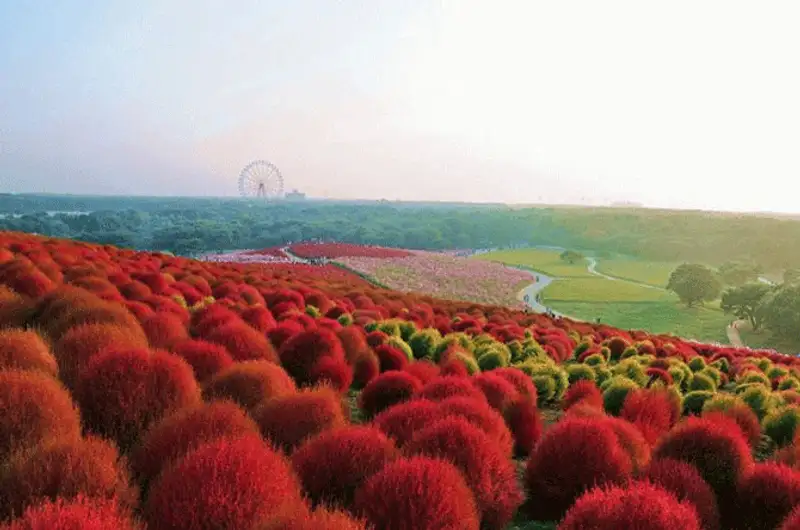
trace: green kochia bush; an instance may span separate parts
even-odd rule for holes
[[[640,387],[636,382],[624,376],[617,375],[604,382],[601,388],[603,392],[604,409],[610,414],[617,416],[622,408],[625,399],[629,392]]]
[[[712,391],[712,392],[716,390],[716,385],[713,379],[704,372],[696,372],[693,377],[689,386],[689,391]]]
[[[800,380],[792,376],[788,376],[783,378],[778,385],[778,390],[796,390],[800,389]]]
[[[746,405],[746,403],[737,395],[728,393],[718,392],[713,397],[706,401],[701,412],[709,412],[724,411],[737,406]]]
[[[614,375],[609,368],[605,364],[599,365],[591,366],[596,375],[595,381],[597,385],[602,385]]]
[[[769,412],[773,402],[772,393],[768,388],[760,384],[754,384],[742,392],[741,392],[740,396],[745,403],[755,412],[759,419],[763,419]]]
[[[584,360],[584,364],[591,366],[602,365],[606,364],[606,360],[600,353],[595,353],[590,355]]]
[[[763,423],[764,432],[780,447],[790,444],[793,440],[798,427],[800,424],[800,406],[793,405],[779,408],[772,411],[764,418]]]
[[[405,341],[409,341],[413,335],[417,332],[417,329],[415,323],[411,321],[401,320],[398,324],[399,329],[401,338]]]
[[[768,377],[760,372],[750,371],[737,380],[737,386],[745,385],[753,383],[758,383],[763,385],[767,387],[771,387],[771,383]]]
[[[566,372],[567,372],[570,384],[580,380],[585,380],[596,381],[597,376],[592,367],[584,364],[573,364],[566,366]]]
[[[457,346],[462,348],[467,351],[472,352],[474,348],[474,346],[470,336],[462,332],[455,332],[446,335],[436,346],[432,360],[436,363],[439,363],[441,354],[451,346]]]
[[[639,362],[632,358],[622,361],[612,368],[612,372],[616,375],[621,375],[626,377],[641,386],[645,386],[649,379],[645,372],[645,370]]]
[[[706,363],[704,358],[700,356],[695,356],[687,363],[689,368],[694,372],[698,372],[702,370],[706,367]]]
[[[554,401],[556,393],[556,385],[555,381],[552,377],[545,375],[537,375],[532,377],[532,379],[537,389],[538,402],[543,403]]]
[[[553,380],[554,390],[553,396],[549,399],[543,398],[540,390],[539,397],[539,401],[549,401],[551,400],[560,401],[569,386],[569,379],[567,373],[564,369],[552,362],[535,362],[529,361],[516,367],[520,369],[531,377],[536,385],[538,391],[541,382],[537,382],[537,379],[545,378],[549,378]]]
[[[508,366],[509,364],[508,360],[502,352],[498,351],[489,351],[480,356],[477,360],[478,366],[481,371],[487,371]]]
[[[684,395],[683,400],[683,409],[685,413],[697,415],[703,411],[704,406],[709,400],[713,398],[715,394],[714,391],[706,390],[694,390]]]
[[[427,328],[417,332],[409,339],[408,343],[412,350],[413,355],[416,359],[427,358],[432,358],[439,343],[442,339],[441,335],[438,330],[431,328]]]
[[[403,340],[398,336],[390,336],[387,342],[388,345],[403,351],[407,356],[409,361],[414,361],[414,356],[411,347]]]

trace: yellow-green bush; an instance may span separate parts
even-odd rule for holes
[[[640,386],[645,386],[649,379],[645,372],[645,368],[638,362],[633,357],[620,362],[611,369],[613,374],[624,376],[638,384]]]
[[[571,384],[580,380],[587,380],[596,381],[597,376],[592,367],[581,363],[568,365],[566,366],[569,382]]]
[[[689,385],[689,391],[712,391],[712,392],[716,390],[716,385],[713,379],[703,371],[695,373]]]
[[[736,385],[738,386],[745,385],[753,383],[761,384],[767,387],[771,387],[771,382],[767,376],[761,373],[753,371],[748,371],[736,380]]]
[[[779,382],[778,386],[778,390],[800,390],[800,380],[792,376],[787,376]]]
[[[716,392],[712,398],[705,402],[702,411],[705,412],[724,411],[736,406],[745,405],[747,404],[737,395],[723,392]]]
[[[704,369],[706,366],[705,358],[700,356],[696,356],[691,358],[687,364],[690,369],[694,372],[698,372]]]
[[[481,355],[477,360],[477,364],[481,371],[486,371],[508,366],[509,362],[506,355],[499,351],[489,351]]]
[[[800,421],[800,407],[795,405],[781,407],[773,410],[766,415],[762,423],[764,431],[780,448],[792,443]]]
[[[416,359],[427,358],[432,358],[437,347],[442,338],[440,333],[437,329],[431,328],[427,328],[417,332],[409,339],[408,343],[412,350],[413,355]]]
[[[773,404],[773,397],[770,389],[760,384],[754,384],[738,395],[755,412],[759,419],[763,419],[770,411]]]
[[[551,361],[547,362],[537,362],[527,361],[517,367],[530,376],[535,381],[537,377],[548,377],[552,379],[554,383],[554,393],[552,398],[544,401],[554,400],[560,401],[569,386],[569,379],[566,371],[562,368]]]
[[[621,410],[625,399],[630,391],[641,388],[636,382],[622,375],[616,375],[602,384],[604,408],[609,414],[618,415]]]
[[[391,335],[387,341],[387,345],[391,346],[400,350],[404,352],[410,361],[414,361],[414,356],[411,347],[403,339],[398,336]]]
[[[715,393],[713,391],[705,390],[693,390],[684,395],[683,400],[683,407],[684,413],[697,415],[701,413],[706,402],[714,397]]]

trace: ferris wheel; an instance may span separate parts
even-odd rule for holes
[[[265,160],[256,160],[247,165],[240,173],[238,182],[240,195],[244,197],[252,197],[268,199],[282,197],[284,190],[284,184],[282,175],[275,165]]]

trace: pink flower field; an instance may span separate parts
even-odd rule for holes
[[[468,259],[443,253],[419,251],[411,251],[413,255],[406,257],[382,258],[356,257],[342,257],[336,261],[356,271],[369,276],[388,287],[406,292],[423,293],[437,297],[455,300],[467,300],[485,304],[522,308],[523,304],[517,298],[518,293],[525,285],[534,282],[534,276],[528,272],[510,268],[497,263]]]

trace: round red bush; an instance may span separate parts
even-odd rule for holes
[[[416,399],[411,401],[398,404],[376,415],[372,423],[388,436],[392,438],[399,447],[403,446],[413,437],[413,433],[429,424],[432,418],[438,418],[441,414],[439,403],[422,399]]]
[[[632,423],[640,430],[649,444],[654,445],[660,437],[672,427],[672,400],[666,390],[652,389],[640,389],[627,392],[619,417]]]
[[[5,530],[142,530],[141,525],[134,521],[131,515],[119,507],[117,503],[108,500],[79,497],[71,500],[60,499],[43,503],[29,509],[19,518],[6,525],[0,525],[0,529]]]
[[[208,332],[204,338],[210,342],[220,344],[226,348],[234,360],[238,361],[257,360],[263,360],[279,364],[279,359],[270,341],[261,333],[243,322],[239,321],[227,323]]]
[[[253,411],[252,415],[259,427],[263,436],[287,452],[291,452],[307,439],[327,430],[347,425],[349,418],[349,411],[340,394],[332,388],[323,387],[304,389],[294,394],[281,396],[265,401]]]
[[[727,424],[721,421],[713,421],[703,418],[691,417],[676,426],[660,440],[653,453],[654,459],[671,458],[687,462],[695,466],[703,478],[714,490],[721,505],[725,499],[729,499],[734,492],[739,479],[752,466],[753,461],[750,449],[741,431],[735,423]]]
[[[630,457],[633,473],[637,474],[647,467],[651,459],[651,447],[640,430],[633,424],[620,418],[611,416],[604,416],[596,419],[610,426],[617,436],[620,446]]]
[[[484,394],[477,388],[472,383],[470,378],[466,377],[442,376],[432,380],[428,383],[416,394],[415,399],[425,399],[433,401],[441,401],[451,397],[459,396],[471,398],[488,403]]]
[[[538,395],[536,387],[531,377],[519,369],[511,367],[502,367],[490,371],[490,373],[501,377],[513,384],[521,395],[529,397],[536,404]]]
[[[361,356],[370,349],[367,343],[365,334],[361,327],[351,325],[343,328],[336,333],[339,338],[343,347],[347,361],[352,364]]]
[[[321,507],[312,512],[306,509],[296,509],[288,513],[272,518],[258,526],[253,530],[367,530],[364,521],[354,518],[346,512]]]
[[[132,329],[111,324],[87,324],[73,327],[61,336],[54,346],[53,351],[59,366],[60,377],[69,388],[74,388],[77,383],[78,377],[92,358],[107,349],[147,348],[149,343],[144,332],[139,329]]]
[[[679,500],[688,502],[694,506],[702,523],[702,528],[706,530],[718,530],[720,526],[720,516],[717,502],[714,492],[695,467],[685,462],[673,459],[665,458],[652,461],[646,471],[642,474],[641,478],[651,482],[674,494]]]
[[[12,453],[18,450],[34,446],[51,438],[58,439],[71,439],[79,436],[81,429],[80,415],[68,392],[58,381],[47,375],[36,372],[12,370],[14,371],[0,371],[0,463]]]
[[[629,477],[632,469],[630,457],[620,445],[617,435],[610,424],[593,418],[565,418],[546,431],[529,458],[525,473],[525,481],[529,495],[526,511],[536,520],[560,520],[576,499],[592,486],[623,482]]]
[[[241,317],[231,309],[219,303],[213,303],[202,308],[194,312],[191,319],[191,328],[195,336],[205,336],[217,328],[234,323],[243,323]]]
[[[732,420],[736,422],[744,434],[747,441],[751,448],[756,448],[761,440],[761,423],[752,408],[745,404],[734,404],[723,410],[704,411],[700,416],[711,421],[718,419],[723,420]]]
[[[189,339],[189,332],[179,317],[169,312],[156,312],[152,315],[144,318],[141,322],[141,326],[148,338],[150,346],[153,348],[170,349],[178,343]]]
[[[490,530],[501,530],[507,526],[524,498],[516,479],[516,471],[514,465],[487,434],[465,419],[457,417],[448,417],[433,422],[427,427],[416,433],[404,449],[407,453],[444,459],[454,464],[465,476],[468,484],[473,492],[482,522],[481,527]]]
[[[280,453],[272,449],[255,435],[233,439],[223,439],[201,445],[170,466],[153,483],[143,509],[149,530],[171,530],[177,528],[184,530],[238,530],[250,527],[269,516],[278,514],[287,507],[302,503],[299,483],[290,465]]]
[[[234,362],[232,358],[225,347],[214,343],[198,339],[190,339],[177,344],[172,350],[174,354],[182,358],[192,367],[194,375],[198,382],[204,383],[221,371],[231,366]]]
[[[327,431],[309,440],[297,449],[292,456],[292,463],[300,479],[305,491],[314,505],[326,505],[351,509],[356,490],[370,477],[379,471],[388,463],[398,458],[400,454],[394,443],[386,435],[376,428],[367,426],[353,426]]]
[[[151,351],[144,349],[108,350],[93,357],[79,378],[75,394],[87,427],[90,431],[112,439],[117,442],[122,450],[126,451],[149,426],[171,411],[196,403],[200,398],[200,392],[190,366],[179,357],[162,351]]]
[[[435,417],[431,416],[429,421],[450,416],[457,416],[465,419],[482,430],[494,440],[498,447],[505,455],[510,456],[513,450],[514,440],[512,433],[507,425],[503,416],[484,401],[480,401],[467,397],[455,396],[439,402],[439,407]]]
[[[58,376],[58,365],[50,350],[49,346],[41,336],[34,331],[21,329],[6,329],[0,331],[0,370],[24,370],[40,372],[54,377]]]
[[[376,355],[372,351],[367,350],[356,358],[353,362],[353,386],[356,388],[363,388],[377,377],[380,373],[380,364]]]
[[[566,411],[578,403],[598,408],[603,411],[603,399],[602,394],[599,389],[593,381],[585,380],[579,380],[569,386],[562,399],[561,404],[562,409]]]
[[[46,500],[71,499],[80,495],[93,498],[114,499],[129,507],[134,506],[137,500],[137,493],[129,484],[128,472],[122,464],[116,447],[101,438],[90,437],[49,440],[42,444],[18,452],[7,461],[0,476],[0,520],[20,515],[28,508]]]
[[[370,347],[375,348],[381,345],[386,343],[389,338],[389,335],[379,330],[375,330],[368,333],[366,337],[367,342]]]
[[[389,464],[365,483],[356,493],[355,505],[356,511],[364,516],[374,527],[385,530],[479,530],[480,521],[473,495],[459,470],[452,464],[443,460],[420,457],[399,459]]]
[[[564,519],[558,526],[558,530],[600,530],[645,528],[649,530],[701,530],[700,522],[693,505],[680,501],[670,492],[654,484],[636,481],[622,486],[610,486],[595,488],[581,496],[569,510]]]
[[[506,379],[491,372],[486,372],[475,375],[471,379],[472,383],[483,393],[490,406],[501,412],[514,401],[519,398],[520,394],[516,387]]]
[[[257,406],[266,400],[295,393],[296,389],[295,383],[281,366],[267,361],[256,360],[235,363],[213,376],[203,390],[203,396],[206,400],[221,399],[230,399],[248,410]]]
[[[405,366],[403,370],[404,371],[416,377],[424,384],[426,384],[435,378],[440,375],[440,367],[426,360],[418,360]]]
[[[394,370],[403,370],[409,363],[408,356],[401,350],[388,344],[384,344],[376,347],[374,351],[379,360],[381,373]]]
[[[366,418],[370,418],[388,408],[399,403],[410,400],[412,396],[422,388],[422,383],[415,377],[408,373],[394,370],[380,374],[377,378],[373,379],[362,391],[358,399],[359,406]]]
[[[218,401],[210,403],[199,403],[176,411],[165,417],[148,430],[131,452],[130,460],[132,469],[137,479],[145,486],[170,464],[202,444],[221,439],[230,439],[248,435],[260,435],[259,428],[251,418],[235,403],[227,401]]]
[[[302,332],[293,336],[283,343],[279,350],[280,361],[286,370],[295,380],[299,386],[309,386],[319,383],[312,374],[317,364],[324,358],[329,358],[341,361],[345,360],[344,350],[340,341],[335,332],[325,329],[315,329]]]
[[[734,527],[744,530],[771,530],[778,527],[783,520],[787,517],[794,507],[800,504],[800,472],[779,463],[760,463],[755,465],[745,474],[741,478],[738,485],[735,507],[731,507],[734,512],[727,519],[734,523]]]
[[[242,319],[252,327],[263,334],[265,334],[274,328],[277,324],[273,315],[268,309],[262,306],[256,306],[246,309],[241,315]]]
[[[504,417],[509,429],[513,436],[514,442],[514,454],[518,457],[528,457],[541,437],[543,430],[543,424],[541,416],[535,402],[535,397],[532,399],[526,396],[520,396],[506,407],[504,411]]]
[[[272,329],[267,334],[269,339],[274,346],[279,349],[281,348],[284,342],[293,336],[302,332],[305,330],[304,326],[298,322],[291,320],[285,320],[280,322]]]
[[[336,389],[341,393],[348,392],[354,377],[353,370],[344,358],[327,357],[323,357],[314,365],[310,373],[312,381],[317,385],[326,385]]]

